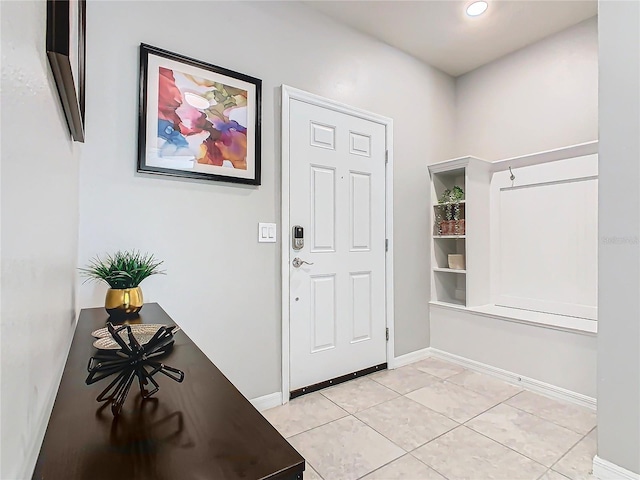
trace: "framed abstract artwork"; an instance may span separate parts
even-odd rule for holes
[[[256,185],[260,185],[261,105],[261,80],[253,77],[147,45],[140,44],[140,82],[138,171],[158,174]]]
[[[73,139],[79,142],[84,142],[85,86],[85,42],[86,20],[86,0],[47,0],[46,52],[52,71],[66,119]]]

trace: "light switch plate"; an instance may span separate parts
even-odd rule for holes
[[[259,223],[258,234],[258,243],[276,243],[277,236],[276,231],[276,223]]]

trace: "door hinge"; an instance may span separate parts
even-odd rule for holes
[[[389,341],[389,328],[386,328],[386,341]]]
[[[385,252],[388,252],[389,244],[389,240],[387,239],[385,239]]]
[[[385,164],[388,164],[389,158],[389,152],[387,149],[385,152]]]

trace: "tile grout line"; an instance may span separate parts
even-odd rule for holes
[[[509,446],[504,444],[497,440],[481,432],[475,430],[466,425],[461,425],[472,431],[508,449],[516,453],[521,456],[522,456],[535,463],[542,466],[547,469],[551,469],[552,468],[544,464],[539,461],[534,459],[523,453],[516,450]]]
[[[499,403],[504,403],[512,398],[517,395],[524,392],[529,392],[541,396],[550,400],[555,401],[561,404],[565,404],[569,405],[573,407],[587,409],[586,407],[546,396],[534,390],[527,388],[524,386],[519,386],[496,378],[495,380],[499,381],[516,388],[520,388],[521,390],[512,396]],[[535,413],[529,412],[521,408],[511,405],[507,405],[533,415],[542,419],[571,431],[578,434],[582,434],[582,432],[577,432],[574,430],[563,425],[561,425],[552,420],[543,417]],[[477,372],[468,368],[459,365],[464,371],[445,378],[440,380],[443,382],[454,376],[458,375],[466,371],[480,375],[486,376],[492,378],[491,376],[483,373]],[[450,382],[467,389],[473,391],[482,395],[482,393],[461,385],[455,384],[455,382]],[[423,360],[420,360],[407,365],[405,366],[410,366]],[[587,434],[591,432],[591,431],[598,426],[592,428]],[[441,360],[445,362],[447,361]]]
[[[571,480],[570,478],[565,476],[565,475],[558,472],[550,467],[536,480],[541,480],[547,473],[552,472],[557,474],[567,480]]]
[[[306,433],[329,424],[347,417],[352,415],[347,413],[347,415],[340,417],[334,419],[321,424],[315,426],[285,438],[287,440],[288,440],[301,434]]]
[[[390,442],[405,452],[405,454],[392,460],[358,478],[362,478],[407,455],[410,455],[417,460],[438,473],[447,480],[450,480],[445,475],[435,468],[416,457],[412,453],[414,451],[461,426],[462,424],[453,419],[422,404],[406,396],[406,394],[387,401],[391,401],[401,397],[413,402],[428,410],[449,420],[456,424],[456,425],[442,433],[408,451],[402,447],[371,425],[352,414],[352,416],[363,423],[370,428],[378,433]],[[387,402],[382,402],[382,403],[369,408],[373,408]]]
[[[305,459],[305,464],[312,468],[320,478],[322,480],[324,480],[324,478],[318,471],[316,467],[315,467],[309,462]]]
[[[357,478],[362,478],[367,475],[409,454],[406,450],[398,445],[390,439],[370,425],[357,417],[353,414],[348,412],[331,400],[323,395],[323,397],[347,413],[347,415],[308,429],[286,438],[287,440],[303,433],[306,433],[339,420],[350,417],[370,428],[390,442],[395,446],[406,452],[399,457],[393,459],[381,466]],[[322,476],[315,467],[305,459],[305,462],[309,464],[317,473],[324,480]],[[395,399],[394,398],[368,408],[372,408],[374,407]],[[365,409],[360,411],[367,410]]]
[[[461,425],[460,423],[439,412],[433,410],[426,406],[419,403],[414,400],[407,397],[406,394],[400,394],[396,397],[379,403],[365,409],[360,410],[353,413],[347,412],[349,416],[362,423],[402,450],[406,453],[369,472],[358,478],[361,478],[407,455],[411,455],[411,452],[453,430]],[[453,421],[456,425],[450,429],[409,451],[406,450],[381,432],[356,416],[355,414],[381,405],[388,402],[398,399],[399,398],[405,398],[425,408],[434,413],[442,416],[449,420]],[[424,464],[438,473],[448,480],[448,478],[431,466],[412,455],[412,457]],[[323,395],[322,396],[346,412],[346,410],[329,398]],[[307,432],[319,427],[320,426],[311,428]],[[339,420],[347,417],[342,417],[333,421]],[[332,422],[328,422],[322,425],[326,425]],[[396,393],[400,393],[394,390],[390,389]],[[318,393],[323,394],[320,390]]]
[[[593,429],[597,427],[597,425],[591,428],[586,434],[573,430],[573,429],[560,424],[553,420],[543,417],[537,413],[533,413],[517,406],[509,404],[505,404],[508,406],[524,412],[535,416],[541,419],[570,431],[580,435],[588,435]],[[510,397],[508,400],[514,397]],[[536,393],[535,391],[531,393]],[[530,390],[525,390],[528,391]]]
[[[373,426],[353,415],[354,417],[378,433],[386,439],[403,450],[407,454],[409,454],[417,449],[438,438],[455,429],[462,425],[454,420],[438,412],[436,412],[421,404],[411,399],[407,398],[409,400],[427,409],[432,412],[442,416],[451,421],[457,424],[451,428],[427,441],[408,451],[394,441],[378,430]]]
[[[488,436],[481,432],[479,432],[469,426],[466,425],[466,423],[472,420],[477,417],[473,417],[473,418],[468,420],[465,424],[464,426],[481,435],[482,435],[491,440],[502,445],[507,448],[541,465],[545,466],[549,470],[572,449],[581,441],[584,437],[579,440],[576,444],[573,445],[560,456],[558,460],[557,460],[552,464],[553,465],[548,467],[540,462],[540,461],[534,459],[525,454],[514,449],[493,438]],[[497,406],[501,404],[503,404],[507,406],[511,406],[511,405],[504,403],[522,392],[520,392],[516,394],[491,408],[495,408]],[[534,416],[550,423],[554,423],[535,415]],[[529,412],[525,412],[524,410],[520,410],[526,413],[530,413]],[[577,432],[572,432],[575,433],[579,433]],[[566,427],[562,427],[565,428],[566,430]],[[512,407],[515,408],[517,407]]]
[[[463,424],[449,417],[426,406],[412,399],[407,397],[408,393],[395,398],[368,408],[374,408],[388,402],[395,400],[399,398],[404,398],[426,409],[435,414],[443,417],[446,419],[451,421],[456,424],[455,426],[427,441],[408,451],[389,438],[381,432],[380,432],[373,426],[369,424],[365,421],[359,418],[354,414],[351,415],[353,416],[394,444],[403,450],[407,453],[411,453],[411,452],[453,430]],[[369,409],[365,409],[355,413],[360,413]]]
[[[425,385],[418,387],[415,389],[405,393],[399,392],[391,387],[382,383],[379,381],[372,378],[372,380],[381,385],[396,392],[397,393],[403,396],[425,387],[427,387],[436,383],[440,383],[444,381],[444,380],[417,369],[414,369],[419,371],[424,374],[428,375],[434,378],[434,380],[431,384]],[[400,368],[404,368],[406,367],[402,367]]]
[[[514,395],[506,399],[495,404],[474,416],[463,422],[461,422],[461,425],[465,425],[469,422],[489,411],[502,404],[508,400],[512,398],[518,394],[514,394]]]
[[[493,441],[518,454],[550,470],[552,466],[547,466],[523,453],[518,451],[511,447],[481,432],[477,431],[471,427],[467,425],[467,423],[481,415],[498,406],[503,404],[509,406],[505,402],[523,392],[519,392],[497,404],[477,415],[464,422],[465,423],[461,424],[470,430],[483,436],[488,439]],[[572,447],[564,453],[560,458],[561,458],[569,452]]]
[[[373,408],[382,404],[396,399],[401,397],[402,395],[397,396],[392,399],[386,400],[377,404],[371,406],[366,409],[359,410],[353,413],[349,412],[332,400],[322,394],[323,397],[347,414],[343,416],[313,427],[290,436],[285,438],[287,439],[311,431],[334,422],[348,417],[352,417],[356,420],[362,423],[372,429],[397,446],[407,453],[404,449],[388,438],[381,433],[376,430],[371,426],[362,420],[355,416],[355,414],[368,409]],[[318,393],[322,393],[319,390]]]
[[[539,396],[551,401],[566,405],[580,409],[591,410],[586,407],[576,404],[550,397],[542,394],[534,390],[527,388],[523,386],[519,387],[513,384],[508,383],[498,379],[498,380],[513,386],[522,390],[500,403],[504,403],[523,392],[528,392]],[[562,425],[551,419],[543,417],[537,413],[531,412],[517,406],[509,404],[506,405],[533,415],[537,417],[559,426],[578,434],[582,435],[583,433],[574,430],[564,425]],[[592,431],[596,427],[592,427],[586,435]],[[480,375],[488,375],[477,372]]]
[[[348,411],[330,398],[324,395],[322,392],[323,389],[318,391],[323,397],[350,415],[353,416],[357,413],[382,404],[400,397],[403,395],[387,387],[384,387],[397,394],[397,396],[395,397],[370,406],[364,409],[358,410],[352,413]],[[343,382],[346,383],[348,382]]]
[[[418,402],[406,396],[414,391],[400,396],[414,402],[429,410],[450,420],[456,424],[454,427],[419,445],[411,450],[407,451],[399,445],[369,424],[355,416],[355,413],[351,415],[362,422],[369,427],[400,448],[408,454],[410,454],[419,461],[420,461],[444,477],[447,478],[447,477],[430,465],[420,460],[411,453],[429,443],[445,435],[458,427],[463,426],[474,432],[478,433],[495,442],[532,461],[545,467],[547,466],[535,460],[501,443],[496,440],[478,432],[465,425],[465,423],[490,410],[519,394],[521,391],[516,393],[502,401],[495,404],[471,418],[462,423],[440,412],[438,412],[419,402]],[[461,385],[456,384],[453,382],[449,382],[449,383],[474,393],[491,400],[486,395]],[[445,383],[447,379],[458,374],[455,374],[443,379],[438,377],[438,382],[434,383]],[[387,402],[382,402],[380,403],[368,408],[373,408]],[[415,391],[423,388],[427,388],[430,386],[428,385],[415,390]],[[398,459],[396,459],[384,465],[386,465]],[[365,476],[375,471],[375,470],[366,474]],[[360,410],[365,412],[366,409]],[[396,399],[392,399],[387,401],[391,401]],[[546,467],[549,469],[552,467]]]
[[[409,452],[405,452],[405,454],[367,473],[357,478],[357,480],[360,480],[373,473],[380,470],[388,465],[405,457],[409,456],[421,463],[427,467],[435,471],[442,476],[445,480],[449,480],[449,478],[445,476],[434,468],[424,462],[413,455]]]
[[[595,426],[587,433],[582,437],[572,446],[555,462],[554,462],[550,468],[551,469],[554,467],[562,460],[580,443],[584,440],[585,440],[587,436],[597,428],[597,426]]]
[[[405,454],[401,456],[391,460],[388,462],[356,478],[359,480],[381,469],[394,462],[410,454],[406,451]]]
[[[539,479],[550,471],[563,475],[553,469],[564,457],[597,428],[597,424],[586,433],[578,432],[539,415],[505,403],[525,391],[536,393],[522,388],[517,392],[465,421],[461,423],[440,412],[434,410],[406,396],[423,388],[427,388],[438,383],[449,383],[484,397],[490,399],[486,394],[448,380],[465,371],[472,371],[467,369],[444,378],[438,377],[422,370],[412,367],[416,370],[431,377],[435,380],[430,384],[421,386],[406,393],[401,393],[373,378],[369,377],[374,383],[394,392],[397,396],[356,411],[352,413],[324,394],[322,390],[318,391],[320,395],[339,408],[346,415],[302,431],[288,438],[292,438],[303,433],[311,431],[341,419],[350,417],[373,430],[405,453],[374,469],[357,478],[362,478],[408,455],[440,474],[445,478],[447,477],[430,465],[415,456],[413,452],[447,434],[457,428],[463,426],[472,431],[543,467],[546,469]],[[523,453],[518,451],[483,433],[472,429],[467,423],[501,404],[506,405],[534,416],[540,419],[582,436],[549,467]],[[355,415],[397,399],[405,398],[455,423],[453,427],[429,440],[408,451],[366,422]],[[323,478],[313,465],[308,464]],[[402,367],[410,367],[417,362]]]
[[[362,420],[355,416],[355,414],[348,415],[354,418],[353,419],[361,423],[365,426],[369,428],[374,431],[380,435],[385,439],[404,452],[404,454],[392,459],[388,462],[381,466],[375,469],[370,471],[359,477],[356,477],[359,479],[397,460],[409,454],[406,450],[377,430],[373,427]]]
[[[458,426],[463,424],[462,423],[450,417],[445,414],[432,409],[428,406],[421,403],[413,399],[408,397],[409,394],[405,395],[403,395],[403,397],[423,407],[436,414],[444,417],[447,419],[452,421],[458,425]],[[410,392],[408,393],[412,393],[414,392]]]
[[[447,480],[449,480],[449,478],[440,471],[433,466],[428,464],[422,460],[416,457],[412,452],[413,452],[418,449],[415,449],[411,452],[409,452],[409,456],[410,455],[414,458],[422,463],[443,477]],[[426,443],[422,445],[422,446],[426,445]],[[459,427],[454,427],[457,428]]]
[[[572,450],[579,443],[598,426],[593,427],[587,434],[582,434],[557,424],[551,421],[539,416],[505,403],[507,401],[522,392],[518,392],[512,396],[464,422],[462,425],[479,434],[535,462],[546,467],[546,466],[539,461],[534,459],[523,453],[518,451],[507,445],[483,433],[476,430],[467,424],[467,423],[501,404],[511,407],[534,416],[542,420],[560,427],[573,433],[583,436],[559,457],[552,465],[546,468],[549,470],[554,466]]]
[[[328,424],[346,417],[351,416],[351,414],[341,407],[323,395],[321,396],[327,400],[346,414],[346,415],[339,417],[307,429],[290,436],[284,438],[287,440],[301,434],[318,428],[324,426]]]
[[[540,475],[536,480],[541,480],[543,476],[544,476],[551,471],[551,467],[547,468],[547,470]]]
[[[430,385],[426,385],[401,395],[405,396],[423,388],[427,388],[436,383],[448,383],[481,396],[489,400],[494,401],[494,400],[490,398],[484,393],[463,385],[458,384],[449,380],[449,379],[466,372],[477,373],[469,369],[462,367],[463,371],[455,373],[444,378],[439,377],[430,373],[414,367],[417,370],[430,376],[434,377],[437,381]],[[524,391],[522,388],[507,383],[500,380],[499,381],[515,388],[519,388],[521,390],[502,400],[475,416],[466,421],[468,421],[482,414],[498,405],[507,401]],[[401,368],[405,368],[425,360],[423,359],[401,367]],[[467,422],[459,422],[453,419],[450,419],[460,424],[463,424]],[[436,412],[442,414],[440,412]]]
[[[323,423],[309,428],[284,438],[287,440],[303,433],[309,432],[316,429],[327,425],[336,421],[350,416],[368,425],[364,422],[356,417],[355,417],[354,413],[349,412],[331,399],[322,394],[322,391],[312,392],[320,394],[323,398],[327,400],[346,414]],[[386,400],[380,403],[367,408],[372,408],[386,402],[399,398],[400,394],[399,396],[392,399]],[[357,413],[366,410],[365,409],[354,412]]]
[[[461,385],[451,381],[448,381],[448,379],[465,372],[461,372],[442,379],[441,378],[441,383],[448,383],[452,385],[456,386],[480,396],[485,398],[493,402],[495,400],[489,397],[483,392],[479,392],[471,388],[464,385]],[[520,390],[521,391],[517,392],[503,400],[498,401],[495,404],[474,416],[464,422],[458,422],[453,419],[451,419],[462,425],[469,421],[499,405],[511,399],[524,391]],[[464,368],[464,371],[468,371],[474,373],[476,373],[472,371]]]
[[[332,420],[321,425],[316,426],[292,436],[284,439],[288,440],[287,441],[295,436],[305,433],[311,432],[311,431],[327,425],[336,421],[344,419],[350,417],[375,431],[381,435],[386,439],[391,442],[391,440],[386,437],[363,421],[358,418],[353,414],[349,413],[345,416]],[[316,468],[303,457],[306,463],[308,463],[320,477],[323,480],[325,479]],[[396,446],[402,450],[405,451],[405,455],[409,453],[399,446],[394,442],[392,442],[394,446]],[[401,456],[393,459],[385,465],[405,456],[401,455]],[[376,470],[372,470],[371,472],[368,472],[363,475],[364,477]],[[363,477],[361,475],[358,479]]]

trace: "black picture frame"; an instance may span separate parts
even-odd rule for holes
[[[47,14],[46,51],[70,132],[73,139],[78,142],[84,142],[85,138],[84,126],[85,112],[85,61],[86,39],[86,0],[47,0]]]
[[[147,173],[253,185],[261,185],[261,93],[262,83],[260,79],[142,43],[140,49],[138,152],[137,172]]]

